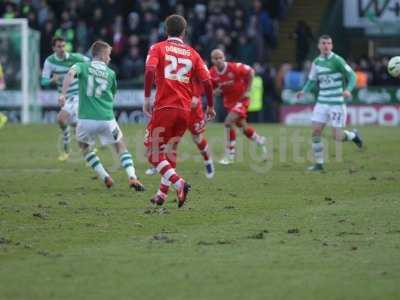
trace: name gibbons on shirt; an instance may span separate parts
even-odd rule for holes
[[[89,67],[88,72],[93,75],[97,77],[100,77],[106,79],[108,78],[108,76],[107,72],[102,70],[96,69],[92,67]]]
[[[167,52],[171,52],[182,55],[187,56],[191,56],[191,51],[183,48],[179,48],[175,46],[166,46],[166,50]]]

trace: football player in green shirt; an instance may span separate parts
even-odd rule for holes
[[[312,148],[315,161],[315,164],[308,169],[311,171],[319,171],[323,170],[324,158],[324,149],[321,137],[324,128],[328,123],[332,128],[333,136],[336,141],[353,141],[360,149],[363,143],[359,135],[356,130],[351,131],[343,130],[346,125],[347,112],[346,111],[346,105],[344,99],[351,97],[351,92],[355,85],[356,78],[354,73],[350,66],[346,63],[342,57],[332,52],[333,46],[331,37],[327,35],[322,35],[319,39],[319,45],[320,55],[314,60],[306,83],[302,90],[296,94],[298,98],[303,97],[305,92],[309,92],[318,89],[317,100],[313,110],[312,119]]]
[[[137,178],[132,158],[122,138],[123,136],[114,116],[113,103],[117,89],[115,72],[108,67],[112,47],[103,41],[95,41],[91,48],[93,59],[91,62],[83,62],[73,65],[67,74],[64,80],[61,93],[59,100],[61,104],[65,102],[66,94],[71,83],[77,75],[79,90],[78,120],[76,133],[78,142],[87,163],[92,167],[109,189],[113,184],[113,180],[101,163],[99,158],[90,146],[95,144],[95,137],[99,137],[100,141],[103,145],[113,144],[117,153],[120,157],[121,164],[125,169],[128,176],[129,186],[133,188],[137,191],[144,191],[144,187]]]
[[[44,63],[42,72],[41,85],[44,86],[48,86],[52,84],[56,85],[59,92],[61,91],[62,84],[64,76],[66,75],[68,71],[75,63],[89,61],[89,58],[79,53],[70,53],[65,51],[65,40],[61,37],[55,36],[52,41],[52,45],[54,53],[47,57]],[[58,122],[62,132],[63,138],[63,153],[61,153],[58,159],[61,161],[67,160],[69,156],[70,140],[70,136],[69,125],[75,126],[76,124],[78,101],[78,83],[76,78],[69,87],[66,93],[66,100],[61,107],[61,109],[57,117]]]

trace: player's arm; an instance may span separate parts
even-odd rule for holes
[[[155,77],[156,69],[158,65],[159,61],[157,50],[158,49],[154,46],[150,48],[146,61],[144,80],[144,97],[143,112],[149,117],[151,117],[152,112],[151,101],[151,92]]]
[[[69,70],[64,79],[62,86],[61,92],[59,98],[59,105],[62,106],[65,104],[66,94],[66,93],[74,78],[78,73],[79,75],[80,69],[79,64],[74,64]]]
[[[341,58],[339,58],[341,70],[345,77],[347,83],[343,93],[344,98],[345,97],[351,97],[351,92],[354,88],[356,83],[356,76],[354,72],[350,66]]]
[[[317,85],[317,76],[316,67],[314,63],[313,63],[311,67],[310,74],[309,72],[308,78],[302,90],[297,93],[296,94],[297,98],[299,98],[303,97],[305,93],[308,93],[314,90],[316,90],[315,89]]]
[[[60,80],[60,76],[56,74],[52,74],[53,72],[50,63],[46,60],[43,67],[41,79],[41,85],[45,87],[48,86],[52,85],[50,84],[55,84]]]
[[[207,67],[204,62],[198,54],[196,61],[195,68],[195,76],[197,76],[197,79],[201,82],[207,100],[206,115],[208,121],[214,119],[216,114],[214,108],[214,104],[213,85],[208,68]]]

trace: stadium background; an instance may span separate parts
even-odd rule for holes
[[[171,0],[167,1],[150,0],[124,1],[111,0],[97,1],[71,0],[67,2],[46,0],[1,1],[0,14],[4,19],[28,18],[30,28],[40,32],[40,65],[51,52],[51,38],[58,34],[67,40],[67,50],[88,54],[89,45],[96,39],[102,39],[113,45],[112,67],[117,73],[119,80],[119,92],[116,110],[119,122],[146,122],[140,111],[142,96],[141,90],[145,56],[149,46],[165,37],[162,24],[166,16],[172,13],[184,15],[188,19],[189,27],[187,41],[199,51],[205,60],[209,62],[209,53],[214,48],[219,47],[225,50],[229,59],[241,61],[254,67],[259,78],[252,95],[260,100],[263,106],[256,104],[249,118],[254,122],[282,122],[286,124],[308,124],[313,98],[311,94],[300,104],[295,102],[293,95],[303,85],[313,57],[317,54],[316,43],[318,35],[325,33],[332,35],[336,52],[345,57],[357,74],[357,88],[354,92],[349,109],[349,123],[356,125],[370,124],[397,125],[400,121],[400,90],[395,79],[389,77],[386,70],[388,57],[399,53],[398,42],[400,5],[398,0],[381,1],[369,0],[356,1],[302,0],[247,1],[243,0],[186,1]],[[17,89],[20,82],[20,73],[16,64],[5,55],[7,49],[3,48],[0,54],[0,61],[5,72],[6,90]],[[56,91],[42,91],[37,94],[43,111],[41,121],[54,122],[57,110]],[[18,107],[4,106],[0,103],[0,110],[8,114],[10,121],[20,121]],[[219,121],[225,112],[218,106]]]

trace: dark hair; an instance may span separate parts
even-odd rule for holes
[[[181,36],[184,32],[187,26],[187,23],[184,17],[175,14],[167,17],[165,21],[166,31],[167,35],[172,37],[176,37]]]
[[[91,47],[91,50],[93,57],[99,56],[100,52],[101,54],[105,49],[112,48],[108,43],[100,40],[98,40],[93,43]]]
[[[65,42],[65,39],[63,37],[59,36],[54,36],[52,39],[52,46],[55,46],[57,42]]]
[[[326,40],[331,39],[332,41],[332,39],[329,35],[325,34],[323,36],[322,34],[319,38],[319,42],[321,40]]]

